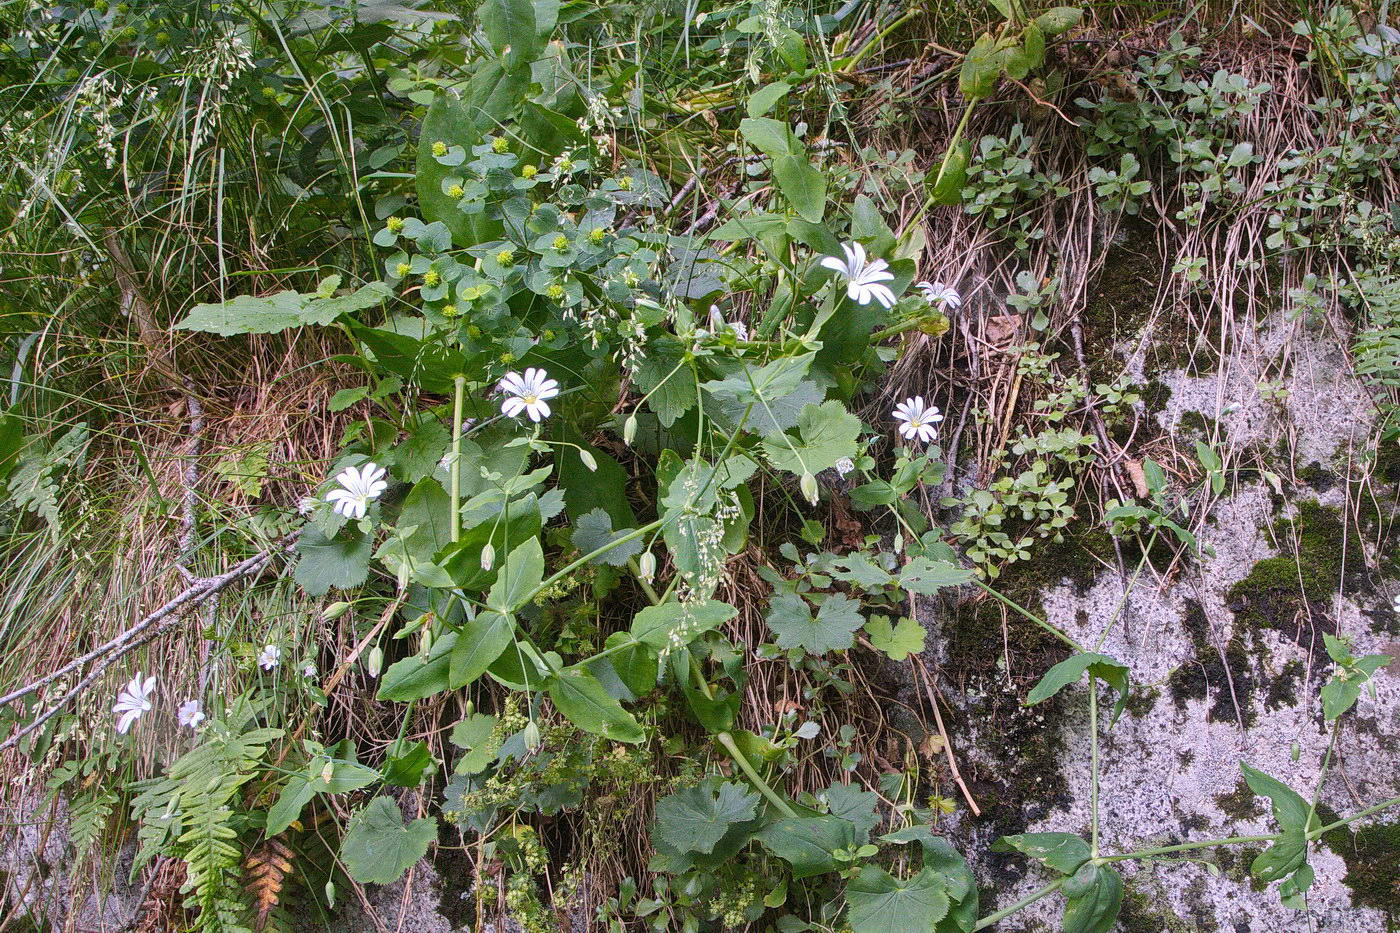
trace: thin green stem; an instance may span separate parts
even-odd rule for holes
[[[1062,877],[1050,883],[1009,906],[986,916],[978,921],[973,927],[973,931],[981,930],[993,925],[1060,889],[1067,879]]]
[[[1096,677],[1090,672],[1089,679],[1089,700],[1091,752],[1091,857],[1099,857],[1099,826],[1100,822],[1099,803],[1099,745]]]
[[[1100,856],[1097,861],[1104,863],[1152,857],[1219,846],[1277,841],[1279,834],[1264,834],[1260,835],[1229,837],[1153,848],[1115,855]]]
[[[465,376],[459,375],[454,378],[453,424],[452,443],[452,461],[450,479],[451,512],[450,517],[450,537],[452,542],[459,541],[461,533],[461,463],[461,445],[465,388]]]
[[[974,577],[971,582],[1024,617],[1028,619],[1066,644],[1077,652],[1083,652],[1083,649],[1071,636],[1032,613],[1014,601],[998,592],[980,580]]]

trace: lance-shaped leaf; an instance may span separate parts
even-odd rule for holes
[[[1127,700],[1130,683],[1128,668],[1111,657],[1097,653],[1087,652],[1076,654],[1052,667],[1032,689],[1025,701],[1026,706],[1035,705],[1055,695],[1067,685],[1078,682],[1086,670],[1095,678],[1105,680],[1118,694],[1110,722],[1110,727],[1116,722]]]
[[[544,687],[560,713],[583,730],[618,742],[637,743],[645,739],[645,734],[632,714],[623,709],[594,675],[582,666],[573,666],[547,678]]]
[[[1067,899],[1062,921],[1063,933],[1108,933],[1116,924],[1122,903],[1123,889],[1122,881],[1116,872],[1108,866],[1085,863],[1063,884],[1062,891]]]

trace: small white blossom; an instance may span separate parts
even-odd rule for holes
[[[847,281],[847,294],[854,301],[862,305],[869,304],[872,300],[887,308],[891,308],[897,301],[892,290],[883,283],[894,280],[885,260],[875,259],[867,263],[863,246],[857,242],[842,246],[846,259],[830,256],[821,259],[821,265],[842,275]]]
[[[268,644],[262,650],[258,656],[257,661],[258,665],[265,671],[270,671],[279,666],[281,658],[281,649],[278,645]]]
[[[303,516],[308,515],[316,508],[318,501],[315,497],[305,496],[298,501],[297,508],[298,513]]]
[[[907,399],[892,411],[891,416],[899,422],[899,434],[908,439],[916,439],[923,443],[927,443],[935,437],[937,432],[935,425],[944,419],[937,406],[926,405],[923,396],[918,396]]]
[[[548,377],[546,370],[535,368],[528,368],[523,375],[517,372],[508,372],[499,384],[499,390],[507,396],[502,403],[501,412],[510,417],[518,417],[523,410],[533,421],[538,423],[552,413],[546,401],[559,395],[559,382]]]
[[[955,287],[939,281],[929,282],[919,282],[916,287],[920,290],[926,300],[931,304],[944,306],[951,310],[957,311],[962,303],[962,297]]]
[[[334,478],[341,488],[331,490],[325,497],[327,501],[334,503],[334,511],[348,518],[356,519],[363,518],[367,511],[369,502],[379,497],[387,488],[386,471],[370,461],[361,468],[351,467],[345,469]]]
[[[806,740],[814,738],[820,733],[820,726],[817,722],[809,720],[803,723],[795,732],[796,737]]]
[[[855,469],[855,465],[851,457],[842,457],[835,462],[834,467],[838,474],[843,477],[850,473]]]
[[[119,693],[116,704],[112,708],[113,714],[118,714],[117,731],[121,734],[126,734],[141,715],[151,710],[152,706],[150,698],[155,688],[156,676],[145,677],[144,681],[139,670]]]
[[[178,722],[181,727],[186,727],[196,730],[206,717],[199,699],[190,699],[180,705],[177,711]]]
[[[304,677],[309,679],[317,677],[318,672],[317,668],[314,663],[308,662],[304,667],[302,672]]]

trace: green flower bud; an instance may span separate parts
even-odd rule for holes
[[[396,267],[395,273],[397,278],[404,278],[411,272],[411,265],[407,262],[399,262]]]
[[[555,250],[562,251],[567,249],[569,245],[568,237],[565,234],[561,233],[555,236],[552,242],[552,246]]]
[[[818,485],[815,476],[809,472],[805,472],[802,476],[800,482],[801,491],[810,503],[814,505],[818,503],[819,499]]]
[[[588,233],[588,238],[592,244],[597,245],[602,243],[608,233],[604,227],[596,227]]]
[[[370,651],[366,664],[367,672],[371,678],[377,678],[381,672],[383,661],[383,650],[377,643]]]
[[[448,147],[446,143],[442,141],[435,141],[431,147],[431,154],[436,157],[441,157],[446,155],[448,151]]]
[[[390,216],[386,221],[386,226],[389,231],[395,234],[399,233],[403,230],[405,223],[402,218],[395,216]]]
[[[597,471],[597,464],[596,460],[588,450],[580,448],[579,453],[580,460],[589,471]]]
[[[566,291],[562,285],[555,283],[547,287],[546,293],[549,298],[556,301],[562,300],[566,296]]]
[[[481,555],[481,569],[484,571],[490,571],[494,564],[495,551],[493,545],[487,543],[483,548]]]
[[[635,413],[628,416],[624,424],[623,433],[624,442],[630,447],[635,439],[638,423]]]
[[[424,284],[429,287],[437,287],[441,282],[441,275],[437,270],[429,269],[424,275]]]
[[[442,306],[440,312],[444,317],[451,318],[457,317],[460,312],[455,304],[449,303]]]
[[[507,152],[509,147],[508,140],[502,137],[492,138],[491,145],[493,152],[500,154]]]
[[[537,175],[539,171],[538,167],[532,164],[527,164],[521,167],[520,173],[522,177],[528,180]]]
[[[511,266],[515,258],[515,252],[513,248],[508,247],[498,251],[495,257],[497,263],[502,266]]]
[[[463,186],[456,184],[450,186],[447,192],[449,197],[461,199],[465,193]]]
[[[327,606],[323,613],[323,618],[327,621],[331,621],[336,619],[343,615],[349,609],[351,604],[345,601],[336,601]]]

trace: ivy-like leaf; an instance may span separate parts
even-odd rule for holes
[[[815,616],[805,600],[797,594],[785,593],[773,598],[766,621],[780,647],[787,649],[800,648],[811,654],[821,654],[828,651],[849,649],[854,643],[854,632],[861,627],[863,620],[858,610],[859,603],[842,594],[833,594],[828,596]]]
[[[656,822],[653,830],[659,840],[680,853],[710,853],[732,826],[752,820],[755,816],[760,798],[759,794],[743,785],[711,777],[694,786],[680,790],[657,802],[655,809]]]
[[[325,595],[331,588],[347,589],[364,583],[368,575],[368,567],[372,551],[371,538],[355,529],[347,529],[334,538],[327,538],[313,525],[304,531],[296,546],[299,557],[293,578],[311,596]]]
[[[892,625],[888,617],[878,614],[865,624],[865,630],[873,647],[885,654],[893,661],[902,662],[912,654],[920,653],[924,648],[926,632],[920,623],[910,617],[902,617],[896,625]]]
[[[782,433],[771,433],[762,443],[764,454],[774,467],[799,475],[807,472],[814,474],[835,466],[842,458],[852,458],[858,453],[857,442],[861,426],[860,419],[849,413],[841,403],[833,400],[822,404],[805,406],[798,418],[798,438]]]
[[[437,834],[436,818],[429,816],[405,824],[397,803],[390,797],[381,796],[374,799],[351,819],[341,846],[341,857],[351,878],[361,883],[387,884],[396,881],[416,862],[425,855]]]
[[[847,886],[848,919],[854,933],[936,933],[938,924],[948,913],[950,902],[944,879],[925,868],[906,881],[901,881],[879,867],[868,865]]]

